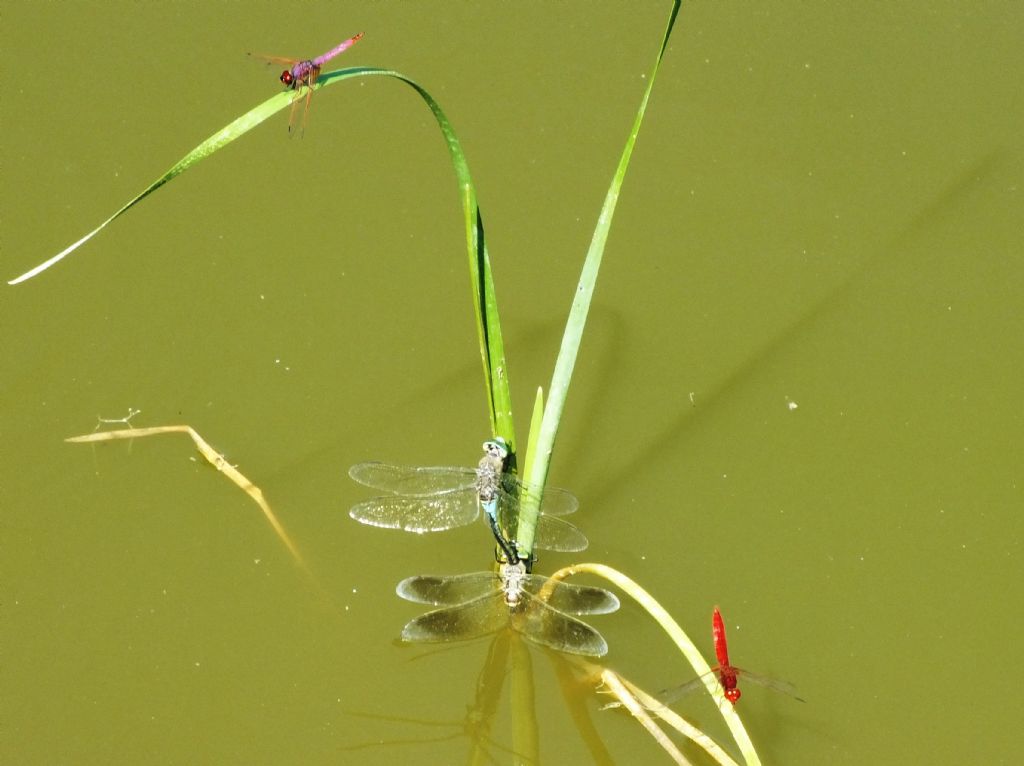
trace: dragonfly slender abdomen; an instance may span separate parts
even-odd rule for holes
[[[334,48],[311,61],[316,66],[321,66],[347,49],[357,42],[362,38],[364,33],[361,32],[348,40],[341,43]]]

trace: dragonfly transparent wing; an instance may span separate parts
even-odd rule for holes
[[[576,526],[562,519],[542,512],[539,518],[533,547],[544,550],[566,552],[577,552],[587,549],[588,539]],[[503,494],[498,511],[499,526],[511,536],[513,530],[517,529],[519,508],[517,500]]]
[[[532,595],[525,594],[525,604],[512,612],[512,626],[527,639],[535,643],[562,652],[587,656],[603,656],[608,652],[608,646],[604,638],[593,628],[584,622],[552,608]]]
[[[509,611],[504,601],[502,591],[493,592],[457,606],[430,611],[415,618],[404,626],[401,636],[403,640],[410,642],[442,642],[468,640],[496,632],[509,625]]]
[[[433,495],[391,495],[372,499],[353,506],[348,514],[355,520],[373,526],[423,533],[443,531],[472,523],[479,516],[479,505],[476,493],[459,490]]]
[[[781,693],[801,702],[806,701],[797,695],[795,686],[789,682],[778,679],[767,677],[754,672],[734,667],[741,683],[749,682]]]
[[[299,59],[291,58],[267,55],[260,53],[249,52],[248,56],[268,65],[283,66],[289,70],[301,60]]]
[[[576,512],[579,507],[579,502],[575,495],[567,490],[559,488],[547,487],[543,493],[540,508],[541,512],[549,516],[557,516],[568,515]]]
[[[570,491],[560,488],[548,487],[543,490],[540,508],[541,512],[550,516],[557,516],[568,515],[577,511],[579,507],[579,501]],[[527,489],[527,485],[507,473],[503,478],[503,491],[507,497],[515,498]]]
[[[560,612],[573,615],[592,614],[604,614],[616,611],[620,605],[618,598],[612,593],[604,588],[574,584],[562,581],[557,581],[541,575],[527,575],[522,578],[522,586],[523,590]]]
[[[352,466],[349,470],[349,476],[358,483],[383,491],[404,495],[423,495],[460,489],[475,488],[476,474],[473,469],[460,467],[416,467],[400,466],[377,462],[364,462]]]
[[[476,572],[465,574],[446,576],[415,576],[404,579],[396,587],[396,593],[402,598],[413,602],[441,606],[455,606],[498,591],[501,587],[501,579],[498,574],[491,572]]]
[[[539,518],[533,547],[544,550],[563,552],[577,552],[585,550],[588,546],[589,542],[585,534],[574,525],[557,517],[542,514]]]
[[[717,676],[717,671],[714,670],[709,673],[694,678],[680,685],[663,690],[654,695],[656,699],[665,705],[670,705],[676,702],[685,696],[705,687],[705,678],[709,676]]]
[[[782,693],[800,702],[806,702],[801,697],[797,696],[795,686],[787,682],[767,677],[738,668],[733,668],[737,673],[739,684],[750,682]],[[709,676],[719,676],[717,667],[708,673],[690,680],[678,686],[663,690],[654,696],[665,705],[673,704],[685,696],[705,687],[705,679]]]

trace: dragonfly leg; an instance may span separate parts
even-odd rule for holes
[[[297,107],[300,99],[295,99],[292,103],[289,118],[289,128],[288,126],[289,136],[295,135],[293,134],[295,116]]]
[[[303,137],[308,118],[313,88],[317,81],[321,70],[320,66],[314,65],[308,74],[306,82],[308,90],[306,96],[306,101],[303,115],[302,128],[302,133]]]

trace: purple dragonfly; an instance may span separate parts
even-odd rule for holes
[[[322,67],[325,63],[339,55],[357,42],[363,37],[363,33],[359,33],[316,58],[302,60],[256,54],[249,54],[271,63],[282,64],[288,67],[281,74],[279,79],[284,85],[293,90],[298,90],[304,86],[308,88],[305,100],[301,130],[304,133],[309,107],[314,86],[318,80]],[[293,130],[297,104],[303,99],[299,98],[293,102],[289,120],[289,134]]]

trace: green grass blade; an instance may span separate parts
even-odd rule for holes
[[[491,424],[492,435],[504,437],[514,455],[516,445],[507,365],[489,256],[487,249],[482,218],[467,161],[457,134],[438,103],[427,90],[413,80],[393,70],[373,68],[359,68],[320,75],[318,87],[328,85],[335,79],[357,75],[368,76],[372,75],[393,77],[413,88],[430,108],[445,138],[461,192],[470,274]]]
[[[319,89],[351,78],[371,76],[387,76],[397,79],[411,87],[421,96],[431,110],[445,138],[460,188],[465,221],[467,247],[474,300],[489,407],[492,434],[503,436],[514,451],[515,442],[507,367],[494,287],[482,220],[466,158],[454,129],[436,100],[418,83],[396,71],[371,67],[354,67],[321,74],[314,88]],[[9,282],[13,286],[27,281],[62,260],[143,199],[183,172],[250,130],[297,99],[306,97],[305,89],[279,93],[243,115],[200,144],[157,180],[85,236],[61,252]]]
[[[61,252],[14,279],[9,280],[8,285],[14,285],[27,281],[62,260],[139,202],[177,176],[248,131],[291,103],[293,99],[301,96],[302,92],[286,91],[272,97],[232,122],[197,146],[165,173],[93,230]]]
[[[534,486],[543,487],[546,481],[551,456],[588,313],[616,205],[647,106],[680,6],[680,0],[674,0],[671,13],[658,54],[632,128],[604,202],[583,267],[570,312],[549,390],[541,428],[537,438],[536,455],[524,477],[526,482]],[[539,508],[535,499],[528,498],[522,503],[516,537],[518,548],[526,557],[532,550]]]
[[[536,445],[542,422],[544,405],[543,389],[538,387],[535,398],[528,435],[526,454],[524,464],[524,476],[529,475],[536,470],[531,467],[536,460]]]

